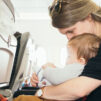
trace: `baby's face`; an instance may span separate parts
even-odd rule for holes
[[[69,46],[68,47],[68,55],[69,53],[67,63],[68,64],[78,63],[79,61],[77,58],[77,53],[75,49]]]
[[[67,64],[79,63],[80,64],[85,65],[86,63],[85,59],[82,57],[79,59],[77,57],[77,50],[76,49],[69,46],[68,47],[68,51],[69,53],[67,61]]]

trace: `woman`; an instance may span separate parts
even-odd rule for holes
[[[55,0],[50,8],[50,13],[52,20],[52,25],[55,27],[64,35],[69,39],[80,34],[87,33],[93,33],[98,36],[101,37],[101,8],[96,5],[93,1],[89,0]],[[57,86],[51,86],[45,87],[39,90],[36,94],[38,96],[40,96],[47,99],[66,100],[66,101],[75,100],[76,100],[85,96],[87,96],[87,97],[86,101],[101,101],[101,96],[100,98],[101,92],[101,87],[100,89],[101,81],[101,46],[96,57],[89,60],[83,71],[79,77],[75,78]],[[36,86],[36,83],[38,83],[38,79],[36,75],[34,73],[32,79],[31,77],[31,82],[33,86]]]

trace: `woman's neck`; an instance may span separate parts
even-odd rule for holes
[[[99,22],[95,22],[95,34],[101,38],[101,23]]]

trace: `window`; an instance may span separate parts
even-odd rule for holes
[[[60,57],[60,61],[62,66],[65,66],[66,65],[67,55],[68,57],[68,52],[67,47],[63,47],[61,50]]]
[[[40,67],[44,64],[46,63],[47,59],[47,57],[46,52],[44,48],[40,46],[36,46],[35,53],[35,65],[39,67]]]

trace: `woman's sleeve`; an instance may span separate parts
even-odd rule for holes
[[[80,76],[85,76],[93,78],[100,80],[101,80],[101,44],[100,47],[98,51],[98,55],[97,53],[96,57],[90,59],[87,64],[84,68],[84,69]]]

